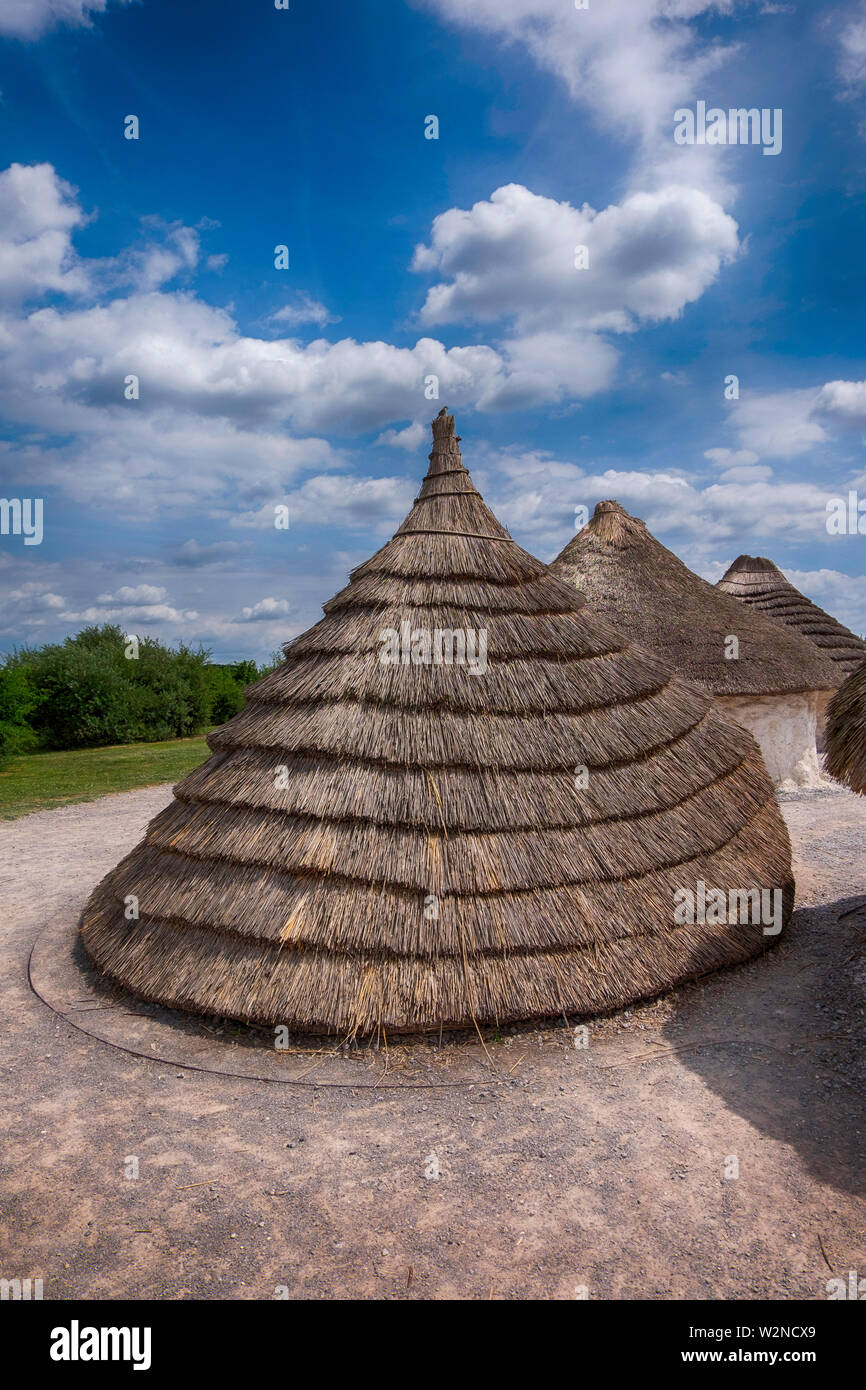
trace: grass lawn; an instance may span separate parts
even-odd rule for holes
[[[67,751],[36,753],[14,759],[0,774],[0,819],[12,819],[36,811],[94,799],[104,795],[181,779],[210,755],[203,735],[191,738]]]

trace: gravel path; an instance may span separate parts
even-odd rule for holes
[[[0,1016],[6,1042],[0,1074],[4,1138],[0,1171],[0,1275],[44,1278],[45,1298],[272,1298],[284,1286],[290,1298],[573,1298],[584,1288],[592,1298],[822,1298],[831,1272],[866,1271],[864,1135],[866,951],[866,801],[841,792],[783,799],[795,849],[800,909],[784,942],[768,956],[641,1008],[590,1025],[590,1048],[576,1051],[570,1029],[514,1030],[490,1050],[494,1071],[471,1089],[360,1091],[294,1087],[188,1071],[124,1053],[81,1033],[43,1005],[27,985],[27,958],[42,923],[76,915],[93,884],[137,841],[172,789],[162,785],[0,824]],[[444,1078],[461,1065],[466,1042],[427,1048],[427,1061]],[[388,1061],[391,1078],[415,1064],[397,1047]]]

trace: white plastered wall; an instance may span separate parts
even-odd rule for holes
[[[804,693],[755,696],[716,696],[716,703],[722,713],[748,729],[758,742],[771,779],[777,788],[784,791],[825,786],[830,783],[821,768],[816,747],[816,735],[820,712],[825,708],[829,692],[802,692]]]
[[[828,703],[834,692],[829,691],[818,693],[816,745],[820,757],[826,750],[826,716]]]

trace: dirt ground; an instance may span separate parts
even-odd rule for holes
[[[799,909],[783,942],[762,959],[589,1026],[589,1047],[575,1047],[574,1020],[544,1029],[515,1029],[487,1039],[444,1039],[342,1057],[308,1041],[278,1060],[263,1035],[147,1008],[100,986],[71,958],[72,925],[92,885],[136,842],[172,789],[164,785],[0,824],[0,1006],[4,1043],[0,1065],[0,1276],[43,1278],[45,1298],[327,1299],[826,1298],[826,1281],[853,1269],[866,1276],[866,1048],[866,800],[839,790],[782,798],[795,849]]]

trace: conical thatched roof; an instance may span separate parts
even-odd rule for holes
[[[554,573],[583,592],[590,607],[631,639],[658,653],[678,673],[720,695],[758,695],[834,689],[836,674],[809,642],[732,599],[695,574],[651,534],[643,521],[631,515],[614,500],[599,501],[590,522],[572,538],[551,566]],[[739,639],[739,657],[733,660],[725,656],[726,637],[733,635]]]
[[[866,643],[798,591],[769,558],[741,555],[731,565],[717,586],[722,591],[795,630],[814,644],[836,665],[836,685],[846,678],[866,657]]]
[[[833,777],[843,782],[860,794],[866,794],[866,660],[864,660],[837,690],[828,704],[826,726],[826,770]]]
[[[101,970],[146,998],[196,1011],[338,1033],[423,1029],[605,1010],[753,954],[772,942],[759,925],[674,926],[674,894],[681,888],[783,889],[786,919],[792,902],[789,842],[763,763],[750,734],[720,719],[705,694],[672,676],[663,661],[633,645],[583,609],[581,598],[514,542],[483,503],[461,461],[452,416],[436,418],[430,467],[413,509],[396,534],[325,607],[325,619],[287,646],[285,663],[250,689],[246,709],[210,737],[211,759],[182,782],[141,843],[96,889],[82,917],[83,943]],[[488,632],[488,669],[482,675],[461,664],[382,664],[382,632],[405,624],[416,634],[441,628]],[[136,899],[140,919],[125,921],[124,904]]]

